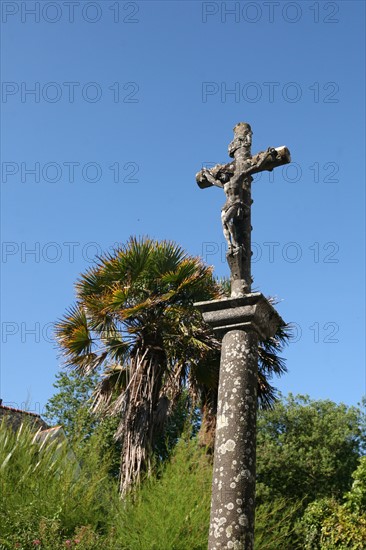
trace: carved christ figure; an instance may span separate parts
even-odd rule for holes
[[[200,187],[206,187],[212,185],[223,188],[226,196],[226,201],[221,210],[221,218],[224,236],[228,244],[228,253],[235,253],[240,247],[244,247],[243,231],[243,222],[246,217],[250,217],[251,200],[250,195],[250,185],[253,179],[251,175],[264,169],[273,170],[272,165],[277,165],[279,160],[278,155],[278,150],[270,147],[267,151],[259,153],[253,157],[251,156],[252,132],[249,124],[241,123],[234,128],[235,137],[228,147],[229,155],[234,158],[234,162],[224,165],[217,165],[210,169],[204,168],[195,176]]]

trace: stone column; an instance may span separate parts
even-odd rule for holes
[[[258,337],[266,338],[274,335],[278,327],[283,321],[261,293],[252,293],[240,298],[231,298],[195,304],[202,312],[204,319],[222,339],[217,418],[214,458],[209,543],[208,550],[254,550],[254,535],[256,452],[256,435],[258,344]]]

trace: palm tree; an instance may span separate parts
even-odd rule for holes
[[[173,408],[184,386],[191,381],[191,391],[195,393],[194,368],[204,356],[218,345],[201,321],[200,315],[193,306],[194,301],[219,297],[219,286],[213,281],[212,270],[196,258],[188,256],[179,246],[171,242],[158,242],[148,239],[138,240],[131,238],[129,242],[114,253],[101,258],[96,266],[89,269],[76,284],[77,302],[57,325],[56,334],[67,363],[85,375],[102,370],[101,380],[95,392],[94,410],[119,415],[121,420],[115,437],[122,439],[122,453],[120,487],[122,494],[140,478],[141,472],[150,470],[154,440],[163,428],[169,410]]]
[[[218,376],[220,343],[215,339],[197,309],[193,307],[193,302],[223,297],[222,286],[214,280],[211,268],[204,265],[199,258],[189,256],[184,250],[173,242],[131,238],[129,242],[113,253],[101,257],[96,265],[89,269],[76,284],[77,302],[56,325],[56,336],[63,352],[66,364],[86,375],[96,372],[100,373],[100,381],[94,392],[94,410],[101,413],[119,415],[120,421],[116,437],[122,441],[122,451],[120,477],[120,490],[123,495],[135,483],[139,481],[142,473],[150,471],[155,442],[163,430],[168,415],[172,412],[184,388],[187,388],[195,404],[201,399],[203,411],[203,425],[209,421],[213,423]],[[273,390],[267,381],[269,372],[283,373],[285,367],[276,354],[280,341],[275,338],[263,348],[263,362],[258,382],[260,396],[267,405],[273,398]]]

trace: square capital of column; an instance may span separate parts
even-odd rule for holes
[[[200,302],[194,304],[202,313],[204,321],[211,326],[217,335],[222,336],[227,332],[231,330],[255,330],[261,339],[266,339],[273,336],[280,325],[285,323],[280,316],[262,293],[251,293],[239,298],[229,298]]]

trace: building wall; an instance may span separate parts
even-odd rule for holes
[[[37,431],[40,427],[43,430],[48,429],[49,426],[41,418],[38,414],[28,412],[0,405],[0,423],[4,419],[11,425],[14,430],[17,430],[20,426],[22,422],[29,422]]]

